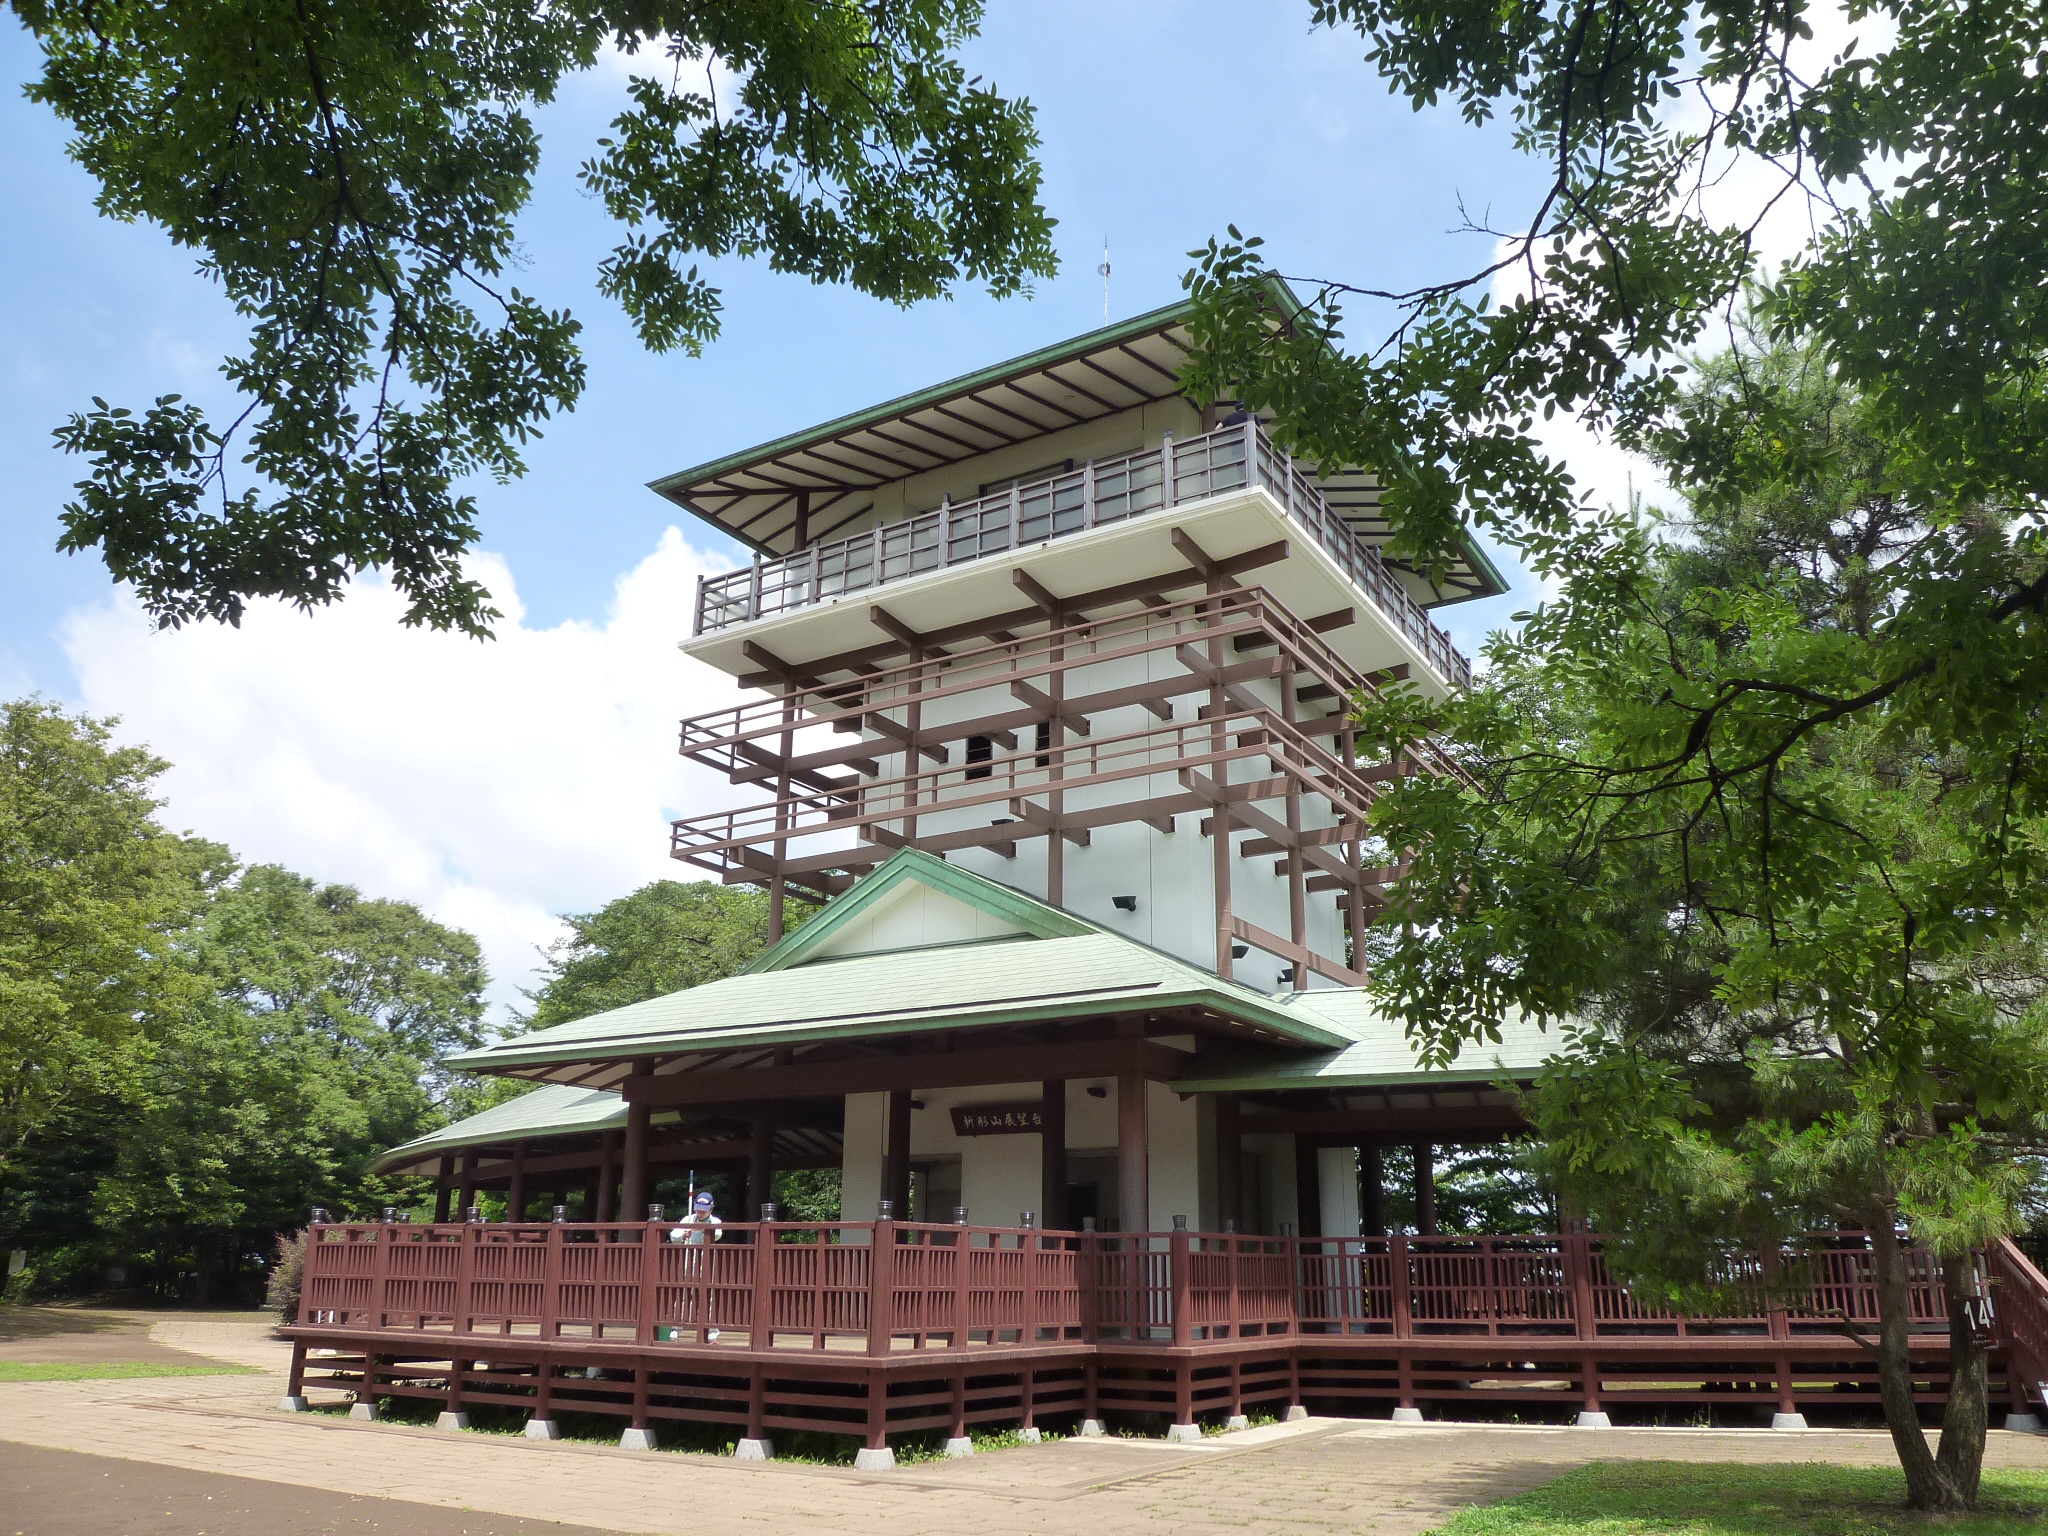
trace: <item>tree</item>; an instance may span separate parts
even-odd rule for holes
[[[475,941],[399,902],[367,900],[348,887],[319,885],[272,865],[238,869],[227,849],[164,831],[150,789],[166,765],[143,749],[112,746],[112,725],[29,699],[0,706],[0,1241],[36,1254],[35,1282],[48,1289],[94,1283],[109,1264],[142,1264],[160,1291],[225,1298],[244,1286],[248,1265],[316,1202],[359,1211],[401,1198],[405,1185],[361,1175],[374,1152],[438,1126],[451,1085],[438,1064],[447,1053],[481,1043],[483,970]]]
[[[2005,508],[1981,505],[1965,520],[1926,500],[1914,448],[1891,437],[1892,413],[1855,389],[1822,353],[1747,342],[1695,365],[1699,376],[1649,439],[1686,494],[1685,513],[1664,531],[1610,519],[1606,556],[1568,576],[1557,599],[1490,648],[1495,671],[1473,694],[1438,707],[1398,695],[1363,716],[1381,747],[1438,728],[1468,774],[1409,781],[1381,802],[1375,825],[1391,847],[1414,850],[1377,957],[1381,995],[1442,1056],[1518,1011],[1563,1026],[1572,1047],[1545,1065],[1531,1103],[1549,1175],[1614,1237],[1623,1269],[1696,1298],[1730,1282],[1742,1252],[1821,1227],[1869,1232],[1881,1318],[1875,1350],[1886,1416],[1916,1507],[1950,1511],[1975,1503],[1986,1422],[1986,1356],[1978,1337],[1972,1252],[2023,1225],[2032,1164],[2048,1142],[2048,775],[2038,695],[1986,723],[1945,717],[1887,685],[1902,651],[1920,649],[1924,572],[1958,571],[1957,605],[1978,601],[1967,574],[2014,533]],[[1922,1438],[1907,1347],[1910,1312],[1902,1231],[1943,1257],[1953,1372],[1938,1454]],[[1999,664],[1963,655],[1963,672]]]
[[[405,1182],[368,1177],[362,1171],[376,1153],[441,1124],[446,1083],[439,1058],[482,1042],[484,969],[473,937],[434,922],[407,903],[364,899],[350,886],[323,886],[274,865],[249,867],[212,898],[196,923],[178,938],[178,959],[200,983],[187,1006],[160,1014],[120,1096],[113,1162],[93,1193],[93,1217],[162,1269],[195,1274],[202,1300],[228,1295],[268,1256],[275,1235],[299,1226],[314,1203],[363,1212],[404,1200]]]
[[[55,706],[31,699],[0,704],[0,1185],[14,1184],[31,1141],[60,1134],[67,1117],[123,1072],[148,1010],[180,990],[181,979],[168,954],[169,937],[225,864],[224,849],[170,835],[155,822],[152,783],[167,765],[142,749],[111,746],[112,721],[68,715]]]
[[[1280,436],[1307,458],[1377,471],[1395,557],[1440,571],[1465,527],[1486,528],[1555,580],[1602,560],[1632,561],[1628,529],[1587,514],[1571,478],[1543,449],[1539,422],[1563,411],[1630,444],[1644,443],[1678,402],[1690,351],[1714,337],[1752,297],[1771,336],[1818,348],[1891,454],[1890,482],[1944,538],[1916,544],[1894,562],[1883,665],[1855,695],[1781,696],[1785,741],[1862,709],[1909,713],[1936,741],[1997,754],[2048,683],[2041,506],[2048,495],[2048,441],[2039,373],[2048,354],[2048,233],[2036,215],[2048,154],[2048,89],[2036,64],[2048,42],[2048,17],[2016,0],[1858,0],[1849,14],[1892,40],[1809,64],[1799,56],[1811,32],[1805,0],[1756,7],[1736,0],[1578,0],[1503,8],[1486,0],[1314,0],[1316,23],[1360,32],[1370,65],[1419,110],[1449,99],[1474,123],[1505,113],[1537,175],[1527,219],[1488,236],[1486,260],[1407,293],[1314,278],[1299,310],[1276,314],[1262,245],[1236,231],[1200,251],[1188,281],[1199,307],[1191,389],[1272,411]],[[1759,270],[1758,230],[1773,206],[1807,217],[1814,237],[1781,274]],[[1768,191],[1735,212],[1722,207],[1741,171]],[[1732,400],[1768,441],[1769,393]],[[1352,350],[1347,309],[1384,323],[1376,339]],[[1704,485],[1736,470],[1679,455]],[[2000,535],[1967,537],[1989,507]]]
[[[768,898],[763,891],[660,879],[591,913],[566,915],[569,933],[547,950],[545,979],[528,996],[532,1009],[521,1021],[533,1028],[548,1027],[734,975],[767,946]],[[787,920],[793,929],[811,909],[791,901]]]
[[[719,330],[720,294],[692,263],[695,256],[765,256],[773,267],[907,304],[976,280],[1005,295],[1054,270],[1030,108],[965,75],[955,53],[978,26],[980,0],[681,0],[660,4],[355,5],[323,0],[169,6],[14,0],[45,61],[29,92],[77,129],[70,153],[99,183],[101,212],[124,221],[149,220],[190,250],[251,326],[247,348],[222,364],[242,407],[226,425],[174,394],[140,410],[96,400],[56,433],[91,469],[65,513],[62,549],[96,549],[162,623],[238,618],[251,597],[331,602],[354,571],[382,566],[411,601],[406,622],[485,634],[496,615],[458,560],[477,533],[466,477],[521,474],[521,447],[553,413],[574,408],[585,380],[575,319],[507,281],[541,146],[530,113],[608,49],[648,62],[580,177],[625,230],[599,276],[652,349],[699,351]]]

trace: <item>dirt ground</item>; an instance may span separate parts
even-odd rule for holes
[[[286,1484],[0,1442],[0,1523],[17,1536],[322,1536],[328,1533],[390,1533],[394,1536],[605,1536],[591,1529],[389,1499],[298,1488]]]
[[[153,1315],[75,1307],[0,1307],[0,1361],[41,1364],[59,1363],[72,1364],[139,1363],[203,1367],[212,1363],[207,1357],[167,1345],[151,1336],[157,1317]],[[215,1316],[221,1314],[177,1314]]]
[[[288,1356],[262,1315],[103,1314],[67,1332],[64,1318],[7,1320],[0,1347],[33,1345],[59,1359],[132,1358],[140,1346],[249,1366],[255,1374],[0,1384],[0,1536],[314,1536],[330,1532],[406,1531],[426,1536],[755,1536],[1372,1536],[1419,1536],[1464,1506],[1506,1498],[1596,1459],[1890,1464],[1893,1450],[1881,1432],[1574,1428],[1315,1419],[1181,1444],[1144,1439],[1065,1440],[871,1474],[789,1462],[761,1462],[355,1421],[278,1410]],[[2048,1470],[2048,1437],[1993,1433],[1986,1464]]]

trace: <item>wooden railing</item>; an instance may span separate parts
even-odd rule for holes
[[[2043,1402],[2048,1404],[2048,1280],[2011,1239],[2003,1239],[1985,1252],[1986,1270],[1991,1281],[1995,1331],[2010,1350],[2014,1376],[2036,1390]]]
[[[300,1322],[347,1329],[703,1346],[869,1352],[1055,1343],[1181,1344],[1283,1335],[1572,1338],[1731,1336],[1793,1338],[1877,1323],[1873,1258],[1862,1236],[1849,1232],[1772,1256],[1773,1288],[1761,1261],[1738,1261],[1729,1279],[1742,1304],[1720,1317],[1690,1317],[1634,1295],[1609,1274],[1599,1239],[1579,1235],[1313,1239],[1188,1232],[1133,1234],[884,1222],[812,1224],[724,1224],[715,1242],[673,1242],[668,1224],[326,1224],[308,1232]],[[2001,1336],[2035,1363],[2048,1363],[2048,1282],[2007,1244],[1986,1255],[1987,1273],[2000,1283]],[[1913,1325],[1928,1331],[1947,1327],[1939,1264],[1930,1253],[1909,1251]]]
[[[1470,684],[1470,665],[1380,557],[1325,500],[1314,482],[1251,421],[1177,442],[1169,435],[1157,446],[959,503],[943,502],[938,508],[720,576],[699,581],[694,628],[698,635],[808,607],[838,597],[1237,490],[1263,486],[1283,505],[1290,520],[1309,533],[1390,622],[1413,641],[1439,675],[1457,687]]]

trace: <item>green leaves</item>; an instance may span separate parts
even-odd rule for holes
[[[533,1007],[525,1022],[532,1028],[545,1028],[733,975],[767,946],[768,898],[764,892],[723,887],[710,883],[661,880],[649,884],[593,913],[566,915],[569,934],[548,950],[546,980],[529,995]],[[791,901],[787,920],[793,929],[811,909]]]
[[[103,213],[150,221],[192,250],[249,325],[249,345],[222,365],[243,406],[226,426],[168,395],[141,416],[97,402],[56,432],[91,468],[64,516],[63,549],[98,549],[162,624],[238,619],[251,598],[328,603],[357,571],[381,567],[410,599],[406,622],[485,635],[496,614],[460,559],[476,536],[477,506],[461,482],[523,473],[522,447],[554,413],[574,408],[585,381],[576,320],[503,282],[540,153],[528,112],[607,46],[660,51],[666,67],[632,85],[633,105],[584,175],[615,217],[635,227],[603,267],[601,287],[625,306],[650,346],[697,351],[718,333],[719,296],[690,263],[692,255],[766,255],[775,266],[907,304],[972,279],[1006,294],[1053,270],[1049,220],[1040,206],[1030,109],[964,77],[952,55],[979,15],[970,0],[834,3],[519,6],[410,0],[367,7],[308,0],[108,5],[42,0],[16,8],[44,50],[45,72],[30,91],[77,128],[70,152],[100,182]],[[738,84],[722,101],[708,82],[722,69]]]

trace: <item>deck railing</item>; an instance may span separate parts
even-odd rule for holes
[[[1599,1239],[1576,1235],[1324,1239],[1185,1232],[1134,1234],[884,1222],[809,1224],[725,1223],[715,1242],[673,1242],[668,1224],[326,1224],[309,1231],[299,1321],[350,1330],[749,1349],[836,1350],[881,1355],[907,1350],[1074,1343],[1195,1345],[1220,1340],[1297,1335],[1568,1338],[1749,1336],[1787,1339],[1877,1323],[1873,1257],[1863,1237],[1849,1232],[1773,1256],[1774,1292],[1759,1261],[1739,1260],[1730,1277],[1745,1302],[1722,1317],[1689,1317],[1631,1293],[1609,1274]],[[1986,1257],[1987,1275],[2003,1282],[2001,1334],[2048,1365],[2048,1282],[1998,1249]],[[1923,1250],[1908,1251],[1914,1326],[1929,1331],[1947,1327],[1939,1262]]]
[[[1159,445],[958,503],[943,501],[938,508],[730,573],[700,580],[693,628],[699,635],[797,610],[857,592],[1231,492],[1263,486],[1388,620],[1410,638],[1441,677],[1461,688],[1470,682],[1470,665],[1380,557],[1326,501],[1313,481],[1252,420],[1177,442],[1168,434]]]

